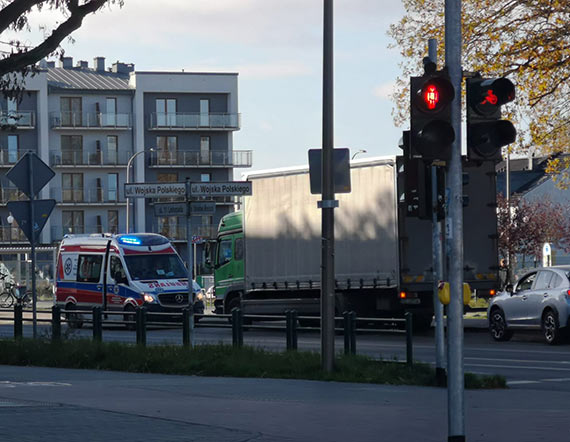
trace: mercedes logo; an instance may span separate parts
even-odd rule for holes
[[[181,304],[184,300],[184,295],[180,294],[177,294],[175,297],[175,301],[179,304]]]

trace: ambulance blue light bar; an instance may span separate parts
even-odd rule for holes
[[[120,243],[128,245],[141,245],[142,243],[141,239],[137,237],[133,236],[122,236],[118,238],[118,239]]]

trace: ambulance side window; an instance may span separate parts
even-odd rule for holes
[[[101,270],[102,264],[102,256],[94,255],[79,255],[78,262],[77,282],[88,282],[95,283],[100,281]]]
[[[127,281],[126,275],[123,267],[121,262],[119,258],[113,255],[110,260],[110,275],[113,280],[117,283],[126,283]]]

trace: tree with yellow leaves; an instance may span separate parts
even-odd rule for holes
[[[552,155],[547,172],[552,173],[561,187],[567,187],[570,182],[568,171],[570,164],[570,156],[561,156],[556,154],[570,153],[570,77],[570,3],[566,0],[462,0],[462,67],[464,71],[481,72],[483,77],[498,77],[507,76],[516,86],[517,97],[514,103],[505,107],[510,114],[503,117],[514,120],[517,131],[517,142],[509,147],[512,152],[525,153],[530,150],[543,155]],[[422,58],[427,55],[427,40],[434,37],[438,42],[439,67],[443,65],[444,45],[444,2],[440,0],[402,0],[407,13],[398,23],[391,26],[388,33],[394,40],[392,47],[399,47],[404,59],[402,66],[402,74],[398,79],[398,87],[393,96],[397,107],[393,113],[396,124],[400,125],[406,120],[409,106],[408,78],[423,72],[421,65]]]

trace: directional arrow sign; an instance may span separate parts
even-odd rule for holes
[[[33,201],[34,207],[34,215],[33,228],[34,236],[32,240],[32,229],[30,225],[30,201],[11,201],[7,203],[7,207],[30,242],[37,242],[39,239],[39,235],[46,223],[48,218],[56,204],[56,200],[52,199],[48,199],[46,200],[37,200]]]
[[[30,198],[32,198],[32,192],[30,192],[30,170],[29,157],[31,157],[31,166],[33,173],[33,195],[35,195],[55,176],[55,172],[45,163],[40,159],[36,153],[32,152],[28,152],[6,173],[6,177],[18,187],[23,192]]]

